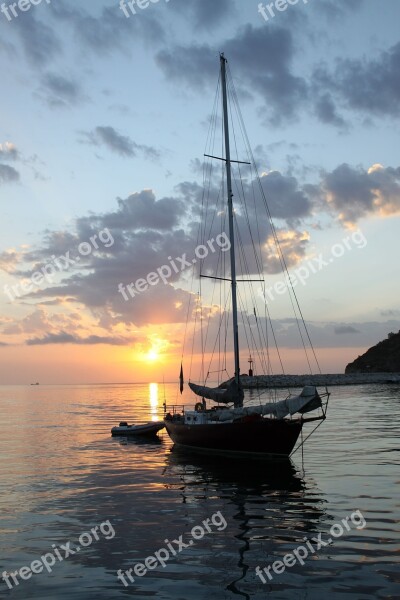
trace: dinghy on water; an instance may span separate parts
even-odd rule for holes
[[[112,436],[155,436],[159,431],[165,427],[164,421],[159,421],[155,422],[148,422],[143,424],[135,425],[134,424],[130,425],[126,422],[120,422],[119,426],[116,426],[111,429]]]

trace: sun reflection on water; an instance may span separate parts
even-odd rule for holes
[[[158,415],[158,410],[159,406],[158,405],[158,384],[156,383],[150,383],[149,386],[149,395],[150,405],[151,419],[152,421],[156,421],[160,420],[159,413]]]

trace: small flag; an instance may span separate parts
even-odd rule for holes
[[[184,382],[183,369],[182,363],[181,362],[180,377],[179,375],[180,383],[180,393],[182,394],[184,386]]]

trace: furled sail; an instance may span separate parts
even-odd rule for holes
[[[243,402],[244,394],[242,387],[237,385],[236,381],[233,379],[226,389],[206,387],[207,386],[201,386],[193,383],[189,383],[189,386],[194,393],[199,396],[205,398],[215,401],[215,402],[228,404],[233,403],[235,407],[242,406]]]
[[[306,386],[299,396],[291,397],[281,401],[269,403],[259,406],[252,406],[219,411],[215,416],[215,420],[222,421],[228,421],[243,417],[257,414],[262,416],[270,414],[275,416],[278,419],[282,419],[288,415],[299,413],[303,414],[316,409],[322,406],[322,401],[315,386]]]

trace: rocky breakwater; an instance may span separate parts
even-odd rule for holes
[[[395,383],[400,384],[400,373],[370,373],[334,374],[310,375],[289,375],[251,376],[241,375],[241,381],[243,389],[282,388],[301,388],[307,385],[313,385],[318,387],[325,386],[329,387],[333,386],[354,385],[376,384]],[[220,387],[226,388],[229,382],[224,382]]]

